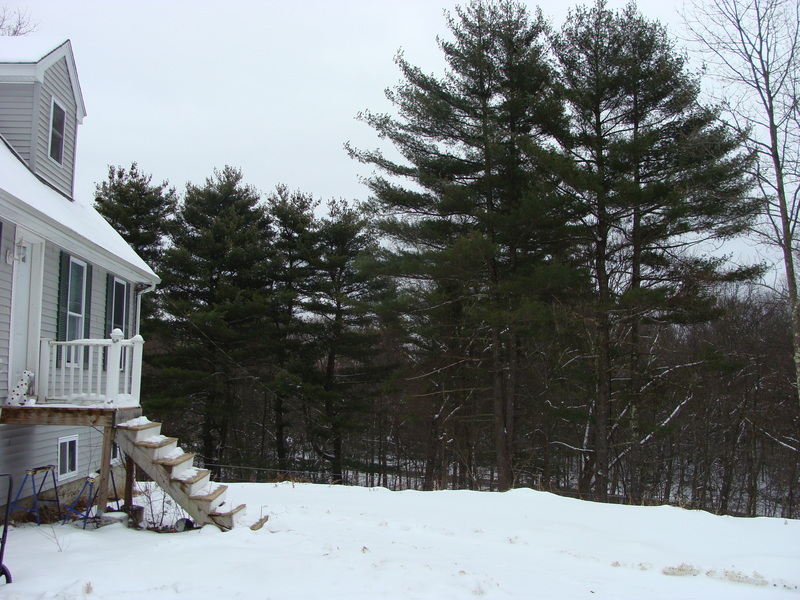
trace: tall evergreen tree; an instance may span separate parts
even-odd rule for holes
[[[252,389],[264,339],[267,313],[269,246],[271,238],[269,217],[255,189],[245,184],[240,170],[228,167],[216,172],[201,186],[189,184],[177,215],[177,223],[163,263],[163,298],[172,337],[171,343],[162,357],[164,385],[171,393],[183,397],[200,417],[200,446],[206,466],[217,466],[227,447],[231,421],[241,406],[244,394]]]
[[[466,295],[481,313],[487,351],[482,357],[491,391],[499,488],[506,489],[513,484],[514,423],[517,387],[519,333],[513,315],[522,298],[537,294],[528,284],[532,273],[564,253],[558,234],[564,219],[559,207],[550,203],[539,162],[552,134],[560,128],[562,111],[545,48],[546,25],[540,13],[531,19],[523,5],[515,2],[473,0],[447,21],[454,40],[439,42],[449,69],[443,78],[425,74],[399,55],[397,61],[405,81],[387,95],[397,109],[398,117],[366,112],[361,117],[401,152],[405,162],[395,162],[379,152],[351,151],[356,158],[379,167],[385,175],[376,175],[368,183],[383,217],[381,227],[397,244],[393,261],[398,275],[419,282],[420,290],[449,289],[453,295],[445,301],[458,302]],[[406,188],[397,178],[410,180],[414,185]],[[436,293],[430,299],[443,300]]]
[[[95,207],[145,261],[158,273],[174,219],[177,203],[177,198],[174,188],[169,187],[168,181],[157,184],[152,184],[152,176],[141,172],[136,162],[133,162],[128,170],[120,166],[109,166],[107,180],[96,185],[95,198]]]
[[[341,201],[329,201],[327,216],[319,220],[317,230],[317,251],[313,260],[314,278],[306,307],[311,319],[313,343],[319,352],[317,380],[319,404],[316,420],[320,434],[315,449],[329,462],[334,482],[344,482],[345,453],[344,444],[346,434],[357,427],[358,418],[366,405],[363,400],[368,393],[375,391],[374,382],[380,378],[371,364],[379,338],[374,311],[379,297],[387,288],[384,279],[364,268],[378,249],[376,236],[363,210]]]
[[[297,191],[292,192],[284,185],[278,185],[275,192],[267,198],[267,209],[272,222],[272,254],[268,269],[272,287],[269,308],[270,333],[267,351],[274,359],[268,382],[272,392],[276,450],[279,469],[288,470],[291,450],[289,430],[292,416],[302,414],[303,381],[308,377],[307,373],[313,360],[308,342],[309,328],[307,321],[303,318],[314,273],[313,262],[317,252],[317,225],[314,214],[318,202],[310,195]]]
[[[612,426],[617,415],[627,414],[632,439],[615,441],[635,455],[641,440],[637,414],[642,390],[647,387],[641,378],[642,326],[650,319],[682,321],[705,317],[713,305],[708,286],[711,282],[753,275],[753,271],[726,270],[723,261],[691,251],[700,239],[725,238],[742,231],[754,214],[755,206],[745,198],[750,184],[746,174],[750,156],[742,150],[741,139],[731,135],[718,120],[716,112],[699,104],[699,82],[689,74],[684,61],[660,24],[644,19],[631,3],[622,11],[607,10],[604,0],[599,0],[592,6],[574,10],[554,42],[570,120],[568,133],[560,139],[564,156],[558,172],[563,200],[574,207],[579,243],[593,278],[594,298],[591,318],[596,362],[594,417],[594,474],[596,498],[604,500],[608,492]],[[628,381],[628,402],[623,402],[619,381]],[[628,356],[622,373],[617,356]]]
[[[134,161],[129,168],[109,166],[107,180],[96,185],[94,206],[97,210],[122,236],[156,273],[160,275],[163,257],[175,220],[177,197],[175,191],[166,181],[159,184],[153,184],[151,175],[143,173]],[[141,301],[141,315],[140,331],[146,340],[152,341],[161,336],[161,322],[158,317],[160,290],[156,289],[154,293],[143,295]],[[143,384],[146,391],[151,389],[149,376],[145,375]],[[146,358],[149,362],[151,345],[148,345]]]

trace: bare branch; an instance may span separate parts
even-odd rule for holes
[[[762,195],[763,215],[760,232],[767,241],[781,252],[792,321],[796,386],[800,395],[800,297],[795,261],[798,245],[796,237],[800,215],[800,54],[800,0],[694,0],[693,10],[682,15],[691,40],[704,57],[708,74],[725,86],[721,103],[727,110],[726,124],[745,138],[757,160],[755,182]]]
[[[38,23],[32,21],[28,10],[14,9],[9,9],[6,5],[0,8],[0,36],[8,36],[10,37],[23,36],[33,32],[37,29]]]

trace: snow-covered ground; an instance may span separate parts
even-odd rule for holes
[[[285,483],[281,484],[232,484],[227,497],[249,505],[241,527],[224,533],[212,527],[170,534],[133,530],[117,524],[86,531],[74,526],[20,526],[10,529],[5,561],[15,582],[0,586],[2,600],[83,598],[153,600],[180,597],[193,600],[248,599],[423,599],[504,598],[638,600],[800,598],[800,522],[773,518],[740,519],[669,507],[631,507],[584,502],[523,489],[500,494],[460,491],[419,492]],[[247,525],[268,514],[264,528],[253,532]]]

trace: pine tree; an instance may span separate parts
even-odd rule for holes
[[[318,352],[317,393],[319,408],[316,412],[316,429],[319,433],[315,446],[319,454],[329,461],[334,482],[344,482],[345,451],[344,446],[346,434],[356,429],[361,415],[366,408],[365,395],[375,391],[375,383],[380,377],[371,364],[375,354],[379,336],[374,310],[379,298],[388,288],[384,277],[374,275],[367,267],[378,248],[377,239],[365,212],[342,201],[329,201],[328,215],[318,221],[316,256],[312,263],[314,274],[306,309],[310,315],[314,345]]]
[[[175,190],[166,181],[159,184],[153,184],[151,175],[142,172],[134,161],[128,170],[121,167],[109,166],[108,179],[96,185],[94,206],[154,271],[160,275],[164,251],[173,227],[177,201]],[[158,287],[154,292],[141,296],[141,315],[140,333],[149,341],[153,342],[161,336],[160,293]],[[145,375],[143,384],[148,394],[151,389],[149,376]],[[148,344],[145,360],[149,361],[153,344]]]
[[[177,203],[176,191],[166,181],[159,184],[152,184],[152,176],[141,172],[136,162],[133,162],[128,170],[121,167],[109,166],[107,180],[96,185],[95,200],[95,207],[143,259],[148,264],[158,273],[165,248],[165,244],[171,230]]]
[[[560,138],[564,158],[557,169],[563,201],[575,209],[577,240],[593,278],[594,297],[591,317],[596,365],[594,416],[594,473],[596,498],[604,500],[608,492],[612,426],[616,414],[628,414],[631,439],[615,441],[629,447],[633,471],[640,469],[635,459],[641,439],[638,419],[639,395],[645,385],[641,379],[642,327],[650,321],[685,321],[708,317],[713,306],[709,283],[752,276],[753,270],[726,270],[722,260],[692,252],[700,239],[723,239],[742,231],[754,216],[755,206],[747,200],[749,155],[742,150],[741,139],[732,135],[719,123],[717,112],[699,104],[699,82],[689,74],[684,61],[660,24],[643,19],[632,3],[620,12],[608,10],[602,0],[589,7],[573,11],[554,43],[570,120],[568,134]],[[621,401],[621,391],[615,381],[629,381],[627,405]],[[627,366],[621,370],[618,355],[627,355]]]
[[[395,273],[418,282],[417,290],[430,301],[458,302],[481,314],[475,318],[488,351],[480,359],[491,393],[497,470],[500,490],[512,486],[520,336],[514,315],[523,301],[537,294],[528,284],[537,270],[563,256],[563,207],[550,202],[550,190],[542,169],[549,139],[562,126],[562,108],[554,87],[554,75],[546,57],[545,38],[547,27],[540,13],[531,19],[522,3],[473,0],[447,21],[454,41],[439,41],[449,69],[443,78],[425,74],[399,55],[397,61],[405,81],[387,95],[397,109],[397,117],[366,112],[361,117],[399,150],[406,162],[394,162],[379,152],[351,151],[356,158],[379,167],[385,175],[376,175],[367,182],[375,196],[383,230],[396,241]],[[408,179],[414,184],[408,188],[397,180]]]
[[[172,336],[168,349],[161,357],[163,384],[168,393],[183,399],[200,417],[200,444],[206,466],[218,465],[226,449],[232,420],[241,408],[243,400],[257,384],[256,378],[263,356],[269,293],[268,264],[270,260],[270,219],[255,189],[245,184],[240,170],[227,167],[217,172],[201,186],[188,184],[183,201],[178,210],[176,226],[163,262],[163,290],[164,306]]]
[[[301,416],[304,393],[303,384],[308,378],[308,371],[313,360],[309,353],[312,349],[309,343],[309,324],[304,318],[314,271],[312,264],[317,252],[317,225],[314,214],[318,202],[310,195],[297,191],[292,192],[284,185],[278,185],[275,192],[267,198],[267,209],[272,222],[272,254],[268,269],[272,287],[269,306],[270,340],[267,352],[273,359],[269,382],[272,391],[276,449],[279,470],[288,470],[291,451],[289,431],[292,425],[292,418]]]

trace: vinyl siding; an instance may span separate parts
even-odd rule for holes
[[[31,143],[33,128],[34,84],[23,84],[1,83],[0,88],[0,133],[21,156],[30,165],[31,155]]]
[[[41,339],[56,339],[57,333],[58,294],[59,284],[59,267],[60,249],[49,242],[45,243],[44,275],[43,279],[42,302]]]
[[[26,469],[49,464],[58,464],[58,438],[74,435],[78,435],[78,471],[75,476],[61,480],[59,484],[77,481],[98,470],[102,444],[102,431],[84,427],[34,426],[0,426],[0,472],[13,474],[17,489],[24,478]],[[41,337],[56,339],[57,327],[60,248],[47,241],[45,245]],[[90,333],[92,338],[107,338],[109,333],[104,332],[106,315],[106,277],[108,270],[93,264],[90,316]],[[0,259],[0,295],[3,307],[9,306],[11,277],[9,268]],[[8,353],[8,311],[0,308],[0,330],[1,352]],[[13,224],[3,222],[2,249],[13,246]],[[129,299],[129,318],[133,317],[132,300]],[[44,491],[52,487],[49,479]],[[22,497],[30,495],[26,489]],[[7,364],[7,357],[3,363],[4,369]],[[62,498],[63,502],[73,500]],[[0,399],[5,399],[5,392]]]
[[[58,308],[61,249],[47,242],[45,252],[41,339],[58,339]],[[106,339],[110,337],[110,331],[106,331],[106,317],[107,291],[106,278],[110,271],[100,266],[86,262],[92,266],[91,295],[89,310],[89,337],[93,339]],[[129,293],[127,314],[130,324],[134,316],[133,297]],[[130,337],[133,328],[129,327],[125,337]],[[75,258],[86,261],[79,255],[71,253]],[[88,375],[88,370],[84,370],[84,376]]]
[[[37,146],[34,170],[61,191],[72,197],[76,135],[76,107],[65,58],[61,58],[46,71],[41,91],[39,107],[39,118],[37,130]],[[61,166],[49,157],[51,108],[53,97],[66,110],[66,117],[63,160]]]
[[[13,474],[16,491],[23,481],[26,469],[51,464],[58,465],[58,438],[78,435],[78,469],[75,475],[59,480],[59,484],[83,478],[98,470],[102,447],[102,432],[85,427],[39,426],[0,426],[0,472]],[[52,489],[52,485],[49,478],[44,490]],[[30,495],[27,489],[22,497]]]
[[[109,337],[109,332],[105,332],[106,302],[106,276],[107,272],[103,269],[96,266],[93,267],[91,296],[90,325],[90,337],[94,339],[104,339]]]
[[[42,318],[41,337],[47,339],[57,339],[57,324],[59,281],[60,276],[59,269],[61,249],[47,241],[45,251],[43,291],[42,298]],[[92,268],[92,281],[90,315],[90,337],[94,339],[105,339],[109,337],[110,332],[106,331],[106,277],[111,271],[93,263]],[[126,336],[132,335],[132,325],[135,314],[132,294],[129,294],[127,311],[128,323],[128,329]],[[86,260],[78,254],[69,253],[80,260]]]
[[[0,401],[8,395],[8,376],[9,360],[11,305],[12,275],[12,265],[8,265],[5,260],[5,252],[14,248],[15,225],[9,222],[5,221],[0,223],[2,230],[0,238]]]

